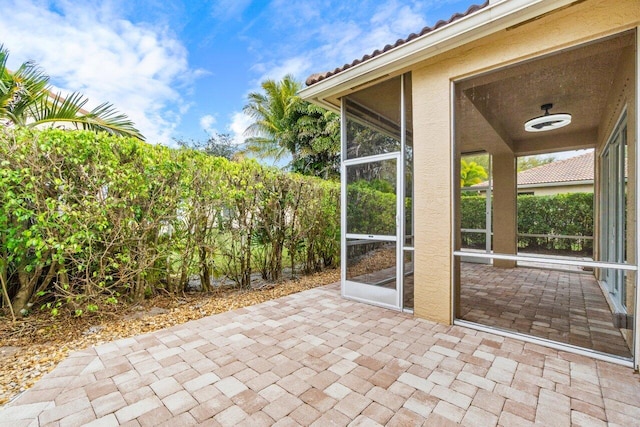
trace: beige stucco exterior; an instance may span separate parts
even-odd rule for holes
[[[530,59],[565,48],[637,27],[640,20],[640,6],[637,0],[624,0],[613,2],[601,0],[592,0],[580,3],[524,24],[510,30],[506,30],[430,59],[412,70],[416,197],[415,202],[415,315],[439,322],[450,323],[453,317],[451,304],[452,296],[452,234],[454,229],[452,221],[452,208],[455,204],[452,198],[453,155],[452,138],[452,108],[443,108],[443,100],[451,100],[451,81]],[[630,123],[629,130],[636,128]]]
[[[477,13],[480,26],[472,27],[472,14],[466,22],[449,24],[460,29],[460,33],[451,32],[451,40],[433,34],[431,46],[426,35],[423,45],[407,43],[396,50],[408,52],[406,57],[391,50],[386,64],[384,55],[347,69],[308,89],[308,99],[335,110],[343,97],[358,94],[363,88],[380,86],[393,77],[407,73],[411,76],[410,118],[412,122],[414,251],[414,315],[444,324],[453,323],[460,298],[460,258],[452,254],[460,245],[459,190],[460,156],[485,151],[493,158],[493,254],[517,254],[517,192],[532,191],[537,195],[595,191],[596,202],[599,196],[599,163],[595,164],[595,184],[555,185],[518,189],[516,185],[516,156],[595,147],[597,160],[623,111],[627,112],[628,173],[627,178],[627,259],[629,264],[636,264],[636,172],[638,65],[637,44],[640,21],[640,0],[583,0],[572,2],[564,0],[499,0]],[[573,92],[563,92],[564,97],[580,97],[583,77],[600,73],[590,88],[598,92],[597,103],[573,100],[574,124],[587,117],[575,131],[546,132],[539,135],[525,135],[522,124],[533,116],[508,95],[517,91],[528,92],[526,100],[535,107],[549,102],[549,92],[529,90],[527,81],[518,81],[514,76],[568,75],[568,62],[577,77],[571,83]],[[628,313],[635,313],[635,274],[627,274]],[[493,259],[494,268],[515,267],[515,261]],[[495,120],[517,109],[518,120]],[[640,342],[640,320],[635,316],[635,343]],[[509,1],[514,5],[508,18],[498,16],[497,11],[508,10]],[[623,331],[630,347],[634,341],[631,331]],[[598,70],[587,60],[600,57]],[[411,46],[424,46],[424,56]],[[598,244],[598,226],[596,221],[595,248]],[[609,63],[619,64],[614,71]],[[597,248],[593,257],[598,260]]]
[[[524,193],[531,194],[538,196],[545,196],[558,194],[575,193],[589,193],[594,192],[594,184],[579,184],[577,185],[564,185],[526,186],[522,186],[518,188],[518,193],[520,194]]]
[[[502,254],[513,255],[517,255],[517,202],[516,179],[516,158],[513,153],[505,152],[500,152],[493,155],[493,174],[494,222],[501,225],[498,227],[494,227],[494,234],[493,239],[494,251]],[[504,260],[494,260],[494,266],[501,268],[511,268],[516,266],[515,261]]]

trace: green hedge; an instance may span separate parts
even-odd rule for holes
[[[545,196],[537,196],[525,195],[518,196],[518,233],[525,234],[566,235],[577,236],[593,236],[593,193],[570,193]],[[591,256],[593,249],[593,240],[582,239],[519,237],[517,246],[522,250],[530,252],[549,252]],[[479,196],[466,196],[461,198],[461,227],[468,229],[485,229],[485,197]],[[474,233],[462,233],[462,242],[464,247],[484,248],[485,240],[484,234]]]
[[[36,131],[0,129],[0,265],[3,306],[24,312],[42,305],[57,313],[63,306],[79,315],[124,298],[136,300],[161,289],[170,293],[182,292],[192,276],[200,275],[205,290],[213,277],[227,277],[246,288],[252,272],[257,268],[267,278],[277,280],[282,274],[283,258],[309,272],[337,263],[339,253],[339,184],[282,172],[261,166],[253,160],[237,163],[191,150],[150,145],[137,140],[79,131],[46,130]]]
[[[361,234],[394,235],[396,230],[396,197],[395,193],[386,191],[381,191],[377,188],[380,185],[373,184],[365,180],[360,180],[348,185],[347,192],[347,215],[348,233]]]
[[[518,197],[518,233],[581,236],[593,236],[594,223],[593,214],[593,193],[569,193],[546,196],[538,196],[524,195]],[[593,240],[582,240],[562,238],[549,238],[519,237],[517,246],[522,250],[530,252],[557,252],[591,256],[593,251]]]
[[[461,199],[460,209],[461,207],[461,228],[468,229],[486,229],[486,198],[482,196],[463,196]]]

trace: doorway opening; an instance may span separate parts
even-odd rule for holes
[[[635,226],[636,184],[635,157],[635,131],[626,125],[626,112],[636,104],[636,92],[625,83],[636,78],[636,33],[631,31],[455,82],[454,146],[457,159],[454,183],[459,175],[462,185],[456,192],[456,231],[454,239],[454,289],[455,323],[520,337],[547,345],[631,365],[634,355],[633,328],[636,288],[636,231]],[[469,175],[487,175],[476,183],[469,182]]]
[[[342,99],[342,280],[342,293],[345,297],[394,309],[409,311],[413,309],[413,166],[411,96],[411,74],[404,74],[353,93]]]

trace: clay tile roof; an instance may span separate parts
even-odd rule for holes
[[[594,151],[589,152],[575,157],[557,161],[532,168],[518,173],[517,178],[518,185],[528,185],[548,183],[566,182],[594,180]]]
[[[367,61],[391,50],[443,27],[484,8],[489,4],[489,0],[486,0],[484,3],[470,6],[465,13],[456,13],[447,20],[439,20],[436,24],[431,27],[425,27],[418,33],[413,33],[403,39],[399,39],[393,44],[388,44],[381,49],[378,49],[373,52],[342,66],[326,72],[313,74],[306,79],[306,85],[310,86],[323,80],[329,77],[337,74],[363,62]]]

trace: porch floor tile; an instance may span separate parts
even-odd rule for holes
[[[157,332],[73,353],[48,375],[0,411],[0,426],[90,425],[182,425],[198,423],[212,425],[430,425],[503,426],[535,424],[634,425],[640,413],[640,377],[629,368],[462,327],[437,324],[405,314],[342,299],[337,283],[246,308],[212,316]]]
[[[612,313],[600,287],[592,273],[563,271],[540,268],[519,267],[515,268],[494,268],[494,266],[464,262],[461,265],[461,318],[469,321],[589,349],[618,356],[630,358],[632,354],[619,329],[613,326]]]

